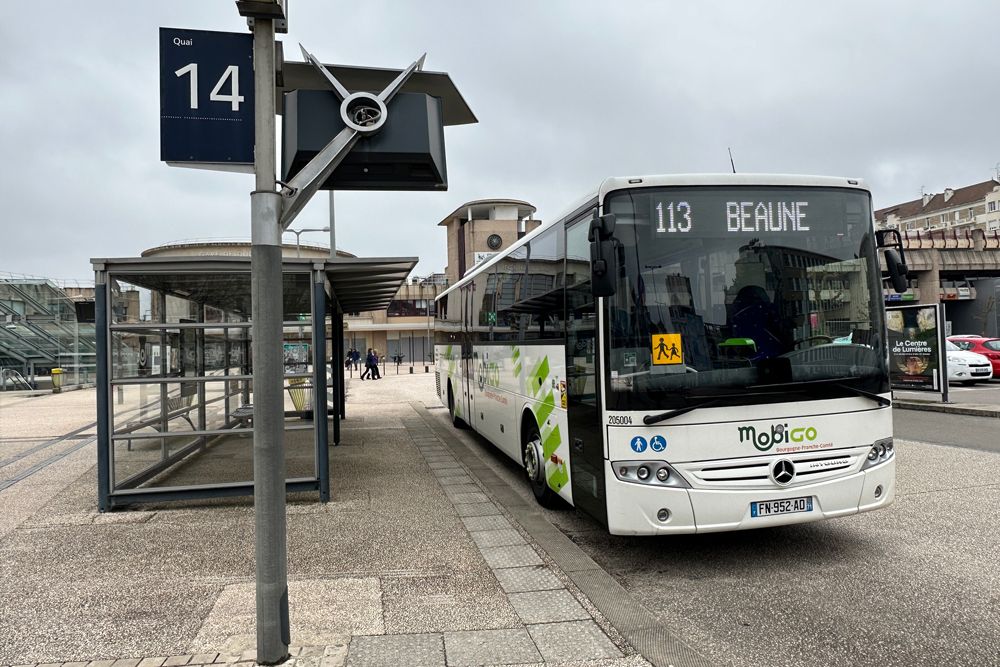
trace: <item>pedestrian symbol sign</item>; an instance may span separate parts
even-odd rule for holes
[[[662,365],[683,364],[683,353],[680,334],[654,334],[651,338],[651,343],[652,361],[653,365]]]

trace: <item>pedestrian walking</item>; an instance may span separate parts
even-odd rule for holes
[[[380,358],[377,349],[372,351],[372,373],[373,379],[381,379],[380,369],[379,368]]]
[[[365,378],[370,378],[374,379],[373,372],[373,352],[372,348],[368,348],[365,360],[365,368],[364,372],[360,376],[361,381],[367,379]]]

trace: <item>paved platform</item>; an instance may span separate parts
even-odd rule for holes
[[[363,667],[378,665],[583,665],[634,666],[650,664],[583,590],[600,569],[563,568],[566,559],[558,543],[542,544],[498,498],[505,498],[502,484],[484,484],[458,442],[440,430],[420,399],[433,400],[434,374],[414,374],[349,385],[349,413],[341,447],[331,447],[332,502],[320,505],[314,494],[292,495],[288,507],[288,560],[293,649],[290,664]],[[92,446],[46,468],[46,474],[69,475],[9,521],[0,537],[0,665],[69,664],[79,667],[161,667],[254,662],[253,508],[245,498],[158,505],[104,515],[95,512],[96,476]],[[0,506],[13,502],[29,478],[0,492]],[[205,478],[226,459],[205,459]]]

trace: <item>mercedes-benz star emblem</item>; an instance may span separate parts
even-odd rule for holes
[[[791,482],[795,475],[795,468],[793,463],[786,459],[780,459],[772,466],[772,477],[775,483],[784,486]]]

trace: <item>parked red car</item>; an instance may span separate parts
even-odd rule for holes
[[[978,336],[952,336],[947,339],[963,350],[981,354],[989,359],[993,369],[994,378],[997,378],[1000,371],[1000,338],[990,338]]]

